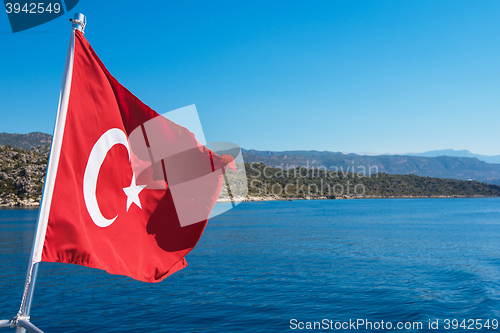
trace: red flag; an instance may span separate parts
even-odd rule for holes
[[[194,248],[203,232],[222,185],[224,168],[230,161],[213,153],[199,143],[191,132],[161,116],[139,100],[110,75],[81,32],[77,30],[71,40],[67,69],[71,78],[63,90],[56,129],[42,205],[33,261],[62,262],[103,269],[110,273],[125,275],[146,282],[157,282],[188,265],[183,257]],[[69,101],[65,100],[69,90]]]

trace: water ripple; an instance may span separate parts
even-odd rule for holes
[[[99,270],[65,264],[41,263],[31,320],[48,332],[138,332],[146,330],[156,332],[273,332],[290,331],[290,318],[305,321],[364,319],[372,321],[407,322],[465,318],[492,319],[500,316],[500,199],[451,199],[423,200],[346,200],[243,203],[235,209],[211,220],[198,246],[188,257],[189,266],[161,283],[149,284],[105,273]],[[37,210],[0,210],[0,319],[11,317],[17,312],[37,214]],[[408,329],[400,331],[415,332],[419,330]]]

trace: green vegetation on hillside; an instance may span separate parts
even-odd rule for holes
[[[358,197],[464,197],[489,196],[493,197],[500,196],[500,186],[487,184],[475,181],[466,181],[425,177],[413,175],[393,175],[381,173],[376,174],[321,170],[311,168],[307,169],[303,167],[287,170],[280,168],[274,168],[261,163],[246,164],[249,190],[249,195],[256,196],[274,195],[286,198],[322,197],[335,198]]]

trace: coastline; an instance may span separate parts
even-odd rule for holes
[[[365,199],[427,199],[450,198],[498,198],[498,196],[475,195],[471,196],[456,195],[440,196],[376,196],[372,195],[362,196],[350,196],[328,197],[324,196],[306,197],[292,197],[290,198],[286,197],[274,196],[248,196],[244,198],[236,198],[235,201],[244,202],[271,201],[284,201],[307,200],[342,200]],[[14,202],[13,201],[6,203],[0,203],[0,208],[39,208],[40,203],[32,199],[27,199]],[[231,200],[226,198],[215,201],[218,203],[231,202]]]
[[[247,202],[256,201],[284,201],[307,200],[341,200],[364,199],[428,199],[451,198],[500,198],[497,196],[475,195],[471,196],[459,195],[452,195],[422,196],[377,196],[373,195],[361,196],[350,196],[328,197],[324,196],[308,197],[290,197],[292,198],[286,197],[274,196],[248,196],[245,198],[236,198],[235,201]],[[231,202],[231,199],[218,199],[217,203]]]
[[[40,206],[40,202],[36,201],[33,199],[23,199],[25,200],[9,201],[6,200],[1,203],[0,204],[0,208],[28,208],[37,208]]]

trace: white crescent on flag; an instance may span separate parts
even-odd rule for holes
[[[105,218],[102,214],[99,207],[96,196],[97,182],[100,170],[108,152],[112,147],[118,144],[124,145],[127,149],[130,162],[130,150],[128,140],[126,135],[121,129],[113,128],[104,133],[94,145],[90,154],[84,175],[83,183],[84,197],[85,203],[89,214],[96,225],[100,227],[107,227],[115,221],[118,215],[111,219]],[[133,175],[133,185],[135,185],[135,175]]]

